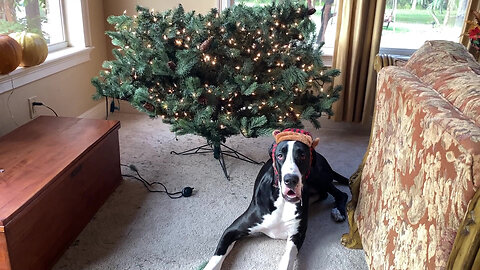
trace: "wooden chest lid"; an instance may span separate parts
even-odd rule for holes
[[[0,138],[0,172],[0,195],[0,226],[4,226],[19,212],[46,188],[57,179],[59,175],[73,166],[75,161],[79,159],[107,135],[120,127],[119,121],[59,117],[41,116]]]

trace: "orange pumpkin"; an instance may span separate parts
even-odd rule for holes
[[[16,69],[19,65],[21,61],[22,57],[22,49],[18,42],[6,35],[0,35],[0,74],[6,74]]]
[[[38,65],[44,62],[48,54],[48,47],[46,42],[44,38],[40,35],[33,33],[22,32],[20,33],[14,33],[9,36],[13,38],[18,42],[22,48],[22,60],[20,66],[28,67]]]

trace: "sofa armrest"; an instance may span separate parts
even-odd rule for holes
[[[433,269],[446,267],[457,231],[463,219],[469,203],[478,188],[476,184],[479,176],[480,148],[478,142],[480,138],[480,128],[442,97],[434,89],[420,81],[417,77],[403,68],[391,66],[382,69],[378,75],[375,115],[370,144],[360,180],[358,203],[354,215],[362,245],[367,255],[367,262],[371,268],[378,269],[394,268],[399,269]],[[410,255],[414,249],[415,256]]]

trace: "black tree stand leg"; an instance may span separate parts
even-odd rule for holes
[[[218,159],[221,167],[227,180],[230,181],[230,177],[227,171],[226,165],[224,159],[224,155],[221,151],[220,154],[220,155]]]
[[[213,148],[208,144],[206,144],[201,146],[187,150],[178,153],[175,151],[171,151],[170,154],[181,155],[189,155],[198,154],[211,153],[213,152]]]
[[[222,143],[221,145],[217,147],[212,144],[207,144],[180,152],[172,151],[169,153],[177,155],[189,155],[200,154],[213,153],[215,158],[218,159],[220,165],[222,169],[227,180],[230,180],[230,177],[227,171],[226,162],[225,164],[224,156],[227,156],[243,161],[253,164],[260,165],[264,164],[264,162],[258,162],[231,148],[227,146]],[[226,148],[228,150],[222,150],[222,147]]]

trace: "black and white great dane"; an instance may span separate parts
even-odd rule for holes
[[[348,197],[345,193],[337,189],[333,183],[334,179],[343,184],[348,184],[348,179],[333,171],[325,158],[314,150],[319,140],[313,140],[309,133],[302,130],[288,129],[281,132],[275,130],[274,134],[276,141],[269,150],[270,158],[262,167],[255,181],[253,197],[247,210],[240,216],[224,231],[213,256],[205,267],[204,270],[220,270],[223,262],[237,240],[243,237],[261,233],[275,239],[287,239],[286,250],[280,261],[278,269],[287,270],[292,269],[298,252],[302,245],[306,235],[308,210],[310,195],[316,194],[320,195],[320,199],[324,199],[328,196],[327,192],[334,196],[335,206],[332,210],[332,216],[336,222],[344,221],[346,217],[346,204]]]

